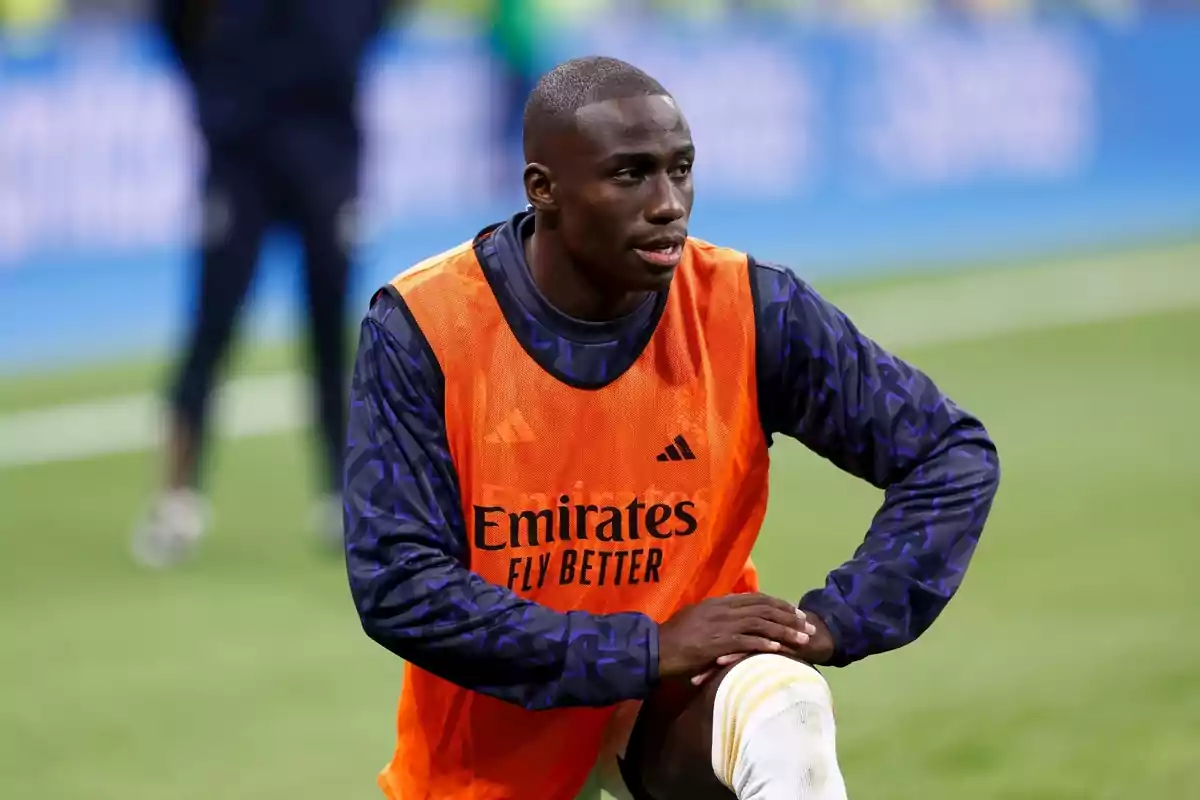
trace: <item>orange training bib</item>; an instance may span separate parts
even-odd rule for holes
[[[625,373],[601,389],[578,389],[549,374],[526,352],[505,319],[470,243],[415,266],[393,282],[430,344],[445,377],[445,425],[460,485],[470,547],[470,568],[492,582],[559,611],[641,611],[660,623],[685,605],[716,595],[758,589],[749,556],[766,510],[768,454],[759,419],[755,375],[755,323],[746,255],[689,239],[659,323],[643,352]],[[407,664],[398,717],[396,756],[380,776],[380,785],[392,800],[514,799],[574,800],[594,762],[611,709],[575,708],[535,712],[466,690]]]

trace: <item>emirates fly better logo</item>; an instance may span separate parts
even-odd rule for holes
[[[664,546],[671,540],[693,536],[701,525],[708,503],[675,493],[652,490],[618,499],[614,493],[597,493],[577,499],[563,492],[552,507],[533,502],[530,495],[510,494],[507,500],[525,499],[523,504],[474,504],[472,511],[472,545],[477,553],[511,552],[507,583],[509,589],[527,591],[552,585],[617,586],[660,582],[664,565]]]

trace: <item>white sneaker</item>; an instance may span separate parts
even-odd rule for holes
[[[322,546],[334,552],[340,553],[344,546],[344,531],[342,496],[340,493],[330,493],[321,498],[313,509],[312,525],[315,533]]]
[[[165,568],[176,565],[190,556],[207,528],[208,509],[203,497],[193,490],[187,489],[169,490],[157,499],[146,517],[135,530],[131,545],[132,554],[135,560],[144,566],[154,568]]]

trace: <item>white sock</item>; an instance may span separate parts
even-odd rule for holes
[[[763,654],[744,659],[731,669],[720,684],[714,707],[712,765],[716,776],[741,800],[845,800],[847,794],[836,756],[836,730],[831,692],[824,678],[814,668],[781,655]]]

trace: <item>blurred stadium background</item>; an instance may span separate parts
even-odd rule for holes
[[[1200,798],[1200,584],[1190,583],[1200,558],[1200,102],[1200,4],[1183,0],[676,0],[672,2],[430,0],[398,16],[370,59],[364,103],[371,130],[355,313],[375,286],[414,260],[457,243],[521,203],[519,184],[506,185],[514,144],[496,108],[501,73],[534,74],[564,57],[595,51],[626,58],[653,73],[681,99],[699,145],[695,234],[789,264],[849,311],[864,330],[925,368],[992,429],[1006,472],[991,524],[961,595],[919,644],[832,675],[852,798]],[[160,384],[187,313],[188,245],[195,231],[197,150],[185,91],[140,0],[0,0],[0,679],[0,797],[24,800],[377,797],[373,775],[390,753],[399,664],[360,634],[340,566],[302,535],[313,481],[295,333],[295,243],[281,234],[269,244],[221,414],[213,471],[214,527],[196,562],[168,575],[141,572],[127,558],[128,528],[154,488]],[[796,598],[856,546],[879,497],[786,442],[776,449],[775,496],[758,553],[768,591]]]

